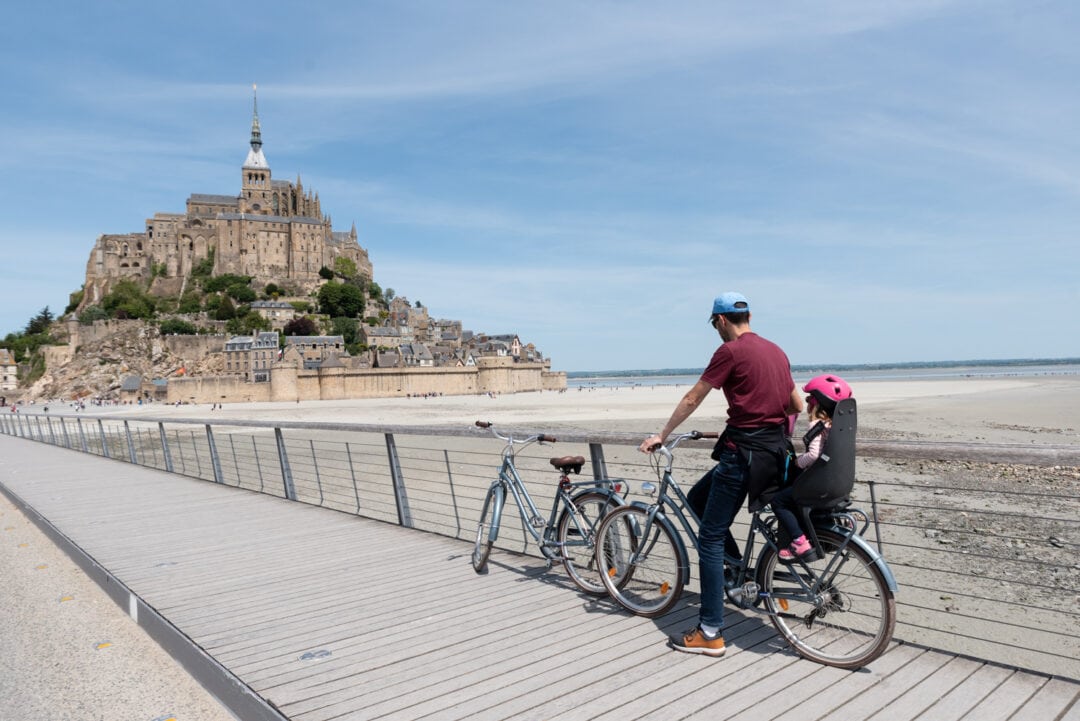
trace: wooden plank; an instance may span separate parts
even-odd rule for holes
[[[1080,699],[1080,684],[1067,680],[1055,678],[1050,680],[1045,684],[1011,717],[1009,721],[1036,721],[1052,719],[1057,719],[1069,711],[1075,712]]]
[[[981,667],[982,662],[955,656],[932,674],[921,681],[911,686],[902,694],[898,696],[887,706],[868,718],[877,721],[908,721],[917,717],[966,680]]]
[[[986,697],[1015,673],[1014,669],[984,663],[961,683],[937,700],[926,712],[926,717],[931,717],[937,721],[952,721],[963,718]]]

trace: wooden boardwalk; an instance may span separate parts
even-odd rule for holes
[[[548,571],[540,560],[494,551],[488,575],[476,576],[469,565],[470,545],[457,540],[0,435],[0,487],[83,565],[136,620],[243,719],[628,719],[875,719],[1080,720],[1080,683],[898,643],[868,668],[853,673],[811,664],[789,652],[763,616],[729,611],[728,655],[719,660],[673,652],[664,645],[666,635],[694,625],[697,599],[691,594],[676,611],[657,621],[628,616],[606,601],[580,595],[559,567]]]

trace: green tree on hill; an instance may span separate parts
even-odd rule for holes
[[[318,293],[318,299],[321,312],[331,317],[345,317],[354,318],[363,313],[365,303],[364,292],[355,285],[329,282],[321,287]]]
[[[155,314],[156,300],[144,291],[140,285],[131,280],[125,279],[117,282],[109,294],[103,298],[101,305],[113,318],[124,319],[149,319]]]
[[[25,329],[25,335],[35,335],[46,332],[54,319],[54,316],[47,305],[29,320]]]
[[[311,317],[305,316],[288,321],[284,326],[283,331],[283,335],[288,336],[311,336],[318,335],[318,327],[315,321]]]

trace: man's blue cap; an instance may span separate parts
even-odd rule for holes
[[[749,312],[750,309],[748,301],[742,294],[735,292],[726,292],[717,297],[714,301],[712,315],[732,313],[740,313]],[[738,308],[737,304],[742,304]]]

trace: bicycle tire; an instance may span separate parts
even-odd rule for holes
[[[682,546],[677,542],[674,529],[666,518],[659,515],[654,518],[647,538],[643,537],[648,519],[648,511],[638,506],[624,506],[609,512],[600,526],[596,548],[598,566],[607,570],[601,576],[607,593],[621,606],[635,615],[651,618],[659,617],[672,609],[682,594],[688,561]],[[630,566],[631,554],[637,554],[637,561]]]
[[[493,520],[498,511],[502,501],[502,488],[497,484],[493,484],[486,495],[479,518],[474,548],[471,559],[475,573],[482,574],[486,572],[487,564],[498,530],[493,524]]]
[[[562,556],[562,561],[571,580],[585,593],[599,596],[607,593],[597,562],[595,543],[602,519],[611,511],[620,507],[620,503],[607,493],[599,492],[585,492],[572,499],[576,511],[572,514],[569,509],[564,509],[558,523],[556,536]]]
[[[800,656],[822,664],[847,669],[861,668],[880,656],[891,640],[896,620],[895,598],[882,572],[863,548],[850,543],[840,552],[845,537],[833,530],[816,530],[823,554],[820,560],[804,563],[782,564],[775,548],[767,547],[759,558],[757,576],[773,625]],[[817,600],[792,598],[803,589],[797,578],[819,577],[838,553],[840,563],[831,572],[832,579]]]

